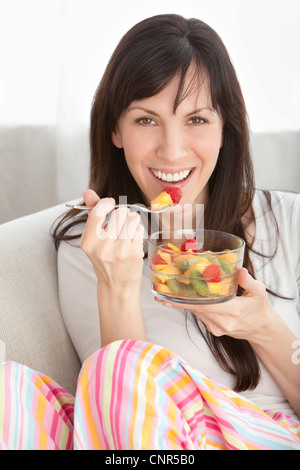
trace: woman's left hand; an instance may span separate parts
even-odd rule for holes
[[[239,273],[238,278],[238,283],[245,291],[243,296],[237,296],[229,301],[221,303],[205,305],[179,304],[163,301],[164,305],[188,309],[204,323],[209,331],[216,337],[225,335],[233,337],[237,339],[244,339],[254,343],[264,341],[264,334],[265,328],[274,317],[278,315],[269,302],[267,296],[265,287],[261,282],[254,279],[248,272],[246,268],[242,268]]]

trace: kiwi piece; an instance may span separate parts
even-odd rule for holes
[[[197,278],[199,275],[200,274],[196,271],[191,271],[191,283],[194,288],[200,296],[205,297],[209,297],[210,295],[206,282]]]

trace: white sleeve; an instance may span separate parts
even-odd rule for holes
[[[300,316],[300,194],[294,194],[291,196],[291,219],[292,223],[291,232],[291,236],[293,244],[293,251],[295,255],[296,271],[297,280],[298,284],[299,298],[297,309]]]
[[[285,252],[289,254],[291,261],[290,265],[291,271],[293,270],[295,274],[298,286],[298,299],[297,310],[300,315],[300,237],[300,194],[285,192],[272,192],[272,205],[277,218],[278,225],[281,239],[280,244],[286,247]]]
[[[91,263],[87,256],[80,247],[80,239],[76,239],[69,242],[61,241],[58,251],[58,280],[59,296],[62,313],[65,324],[81,362],[83,362],[95,351],[101,347],[100,342],[100,332],[97,299],[97,279]]]

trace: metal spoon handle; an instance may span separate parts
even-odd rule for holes
[[[121,205],[115,205],[113,209],[111,210],[113,210],[119,207],[126,207],[142,211],[142,212],[151,213],[161,213],[171,207],[172,206],[167,206],[161,209],[157,210],[152,210],[142,205],[136,204],[123,204]],[[79,210],[88,210],[86,211],[93,209],[93,207],[91,207],[76,205],[75,205],[67,203],[65,205],[68,207],[73,208]]]

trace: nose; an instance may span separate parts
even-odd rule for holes
[[[170,126],[163,129],[161,133],[157,148],[157,156],[161,159],[169,162],[176,161],[180,160],[187,156],[187,145],[185,137],[183,130],[176,126]]]

